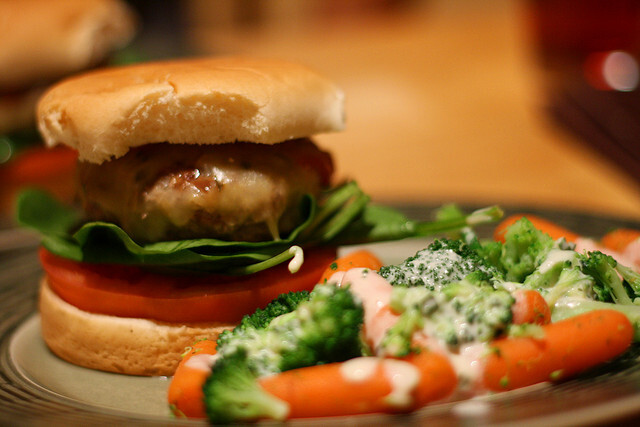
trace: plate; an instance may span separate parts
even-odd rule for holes
[[[41,274],[35,246],[24,244],[7,251],[0,248],[0,424],[15,425],[92,425],[112,424],[171,425],[195,425],[204,423],[172,418],[165,403],[169,377],[133,377],[90,370],[66,363],[51,354],[41,339],[36,304],[38,280]],[[540,384],[514,391],[466,400],[435,404],[413,414],[404,416],[365,416],[304,421],[291,424],[323,425],[327,423],[353,425],[424,423],[432,425],[471,424],[510,425],[569,425],[611,422],[640,416],[640,351],[633,351],[618,360],[572,380],[559,384]],[[627,226],[640,227],[638,223],[577,213],[517,209],[544,216],[585,235],[600,236],[613,227]],[[426,240],[406,240],[367,246],[388,263],[396,263],[425,246]],[[431,209],[424,206],[406,206],[401,209],[412,218],[423,219]],[[488,234],[488,228],[478,230],[482,234]]]

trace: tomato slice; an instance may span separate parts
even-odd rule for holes
[[[286,263],[252,275],[242,276],[207,275],[164,275],[133,266],[82,263],[59,257],[42,248],[39,254],[50,288],[65,301],[85,311],[122,317],[143,318],[176,323],[207,322],[236,323],[245,315],[263,307],[280,294],[291,291],[310,290],[317,284],[324,271],[336,257],[336,248],[305,250],[305,261],[299,271],[293,274],[288,271]]]

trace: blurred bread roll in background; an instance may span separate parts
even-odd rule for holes
[[[33,87],[46,85],[62,77],[100,64],[115,50],[126,45],[135,35],[136,20],[132,11],[125,3],[118,0],[0,0],[0,95],[0,106],[12,103],[21,107],[14,110],[15,116],[0,107],[0,132],[7,132],[31,123],[33,112],[27,120],[25,112],[29,110],[21,99],[33,100]]]

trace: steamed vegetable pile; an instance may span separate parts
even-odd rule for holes
[[[322,282],[310,292],[283,294],[263,309],[245,317],[235,329],[221,334],[217,342],[202,341],[187,350],[170,386],[169,401],[174,415],[207,418],[213,423],[379,413],[410,412],[436,401],[515,389],[540,382],[565,380],[624,353],[640,335],[640,274],[599,250],[576,251],[576,236],[563,231],[557,236],[557,227],[524,218],[507,220],[496,229],[496,240],[481,241],[470,227],[439,239],[398,265],[383,266],[366,251],[353,252],[330,266]],[[464,216],[454,209],[442,213],[449,219]]]

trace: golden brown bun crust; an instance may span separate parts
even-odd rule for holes
[[[235,57],[220,57],[166,61],[100,70],[67,79],[49,90],[39,102],[37,114],[38,126],[48,146],[63,143],[78,149],[80,159],[98,164],[110,159],[123,156],[131,147],[158,142],[201,144],[213,144],[240,141],[271,144],[324,132],[343,130],[344,125],[343,92],[330,81],[301,65],[275,60]]]
[[[41,320],[42,335],[47,345],[56,355],[74,364],[93,369],[133,375],[155,375],[168,376],[173,374],[186,347],[203,338],[215,339],[220,332],[233,326],[217,324],[180,325],[141,319],[123,318],[85,312],[65,302],[54,293],[43,278],[41,283],[39,304]]]
[[[135,18],[133,12],[123,1],[117,0],[1,0],[0,5],[0,27],[2,35],[0,41],[0,92],[12,91],[27,87],[44,80],[50,81],[95,65],[105,59],[112,51],[125,45],[131,40],[135,32]]]

